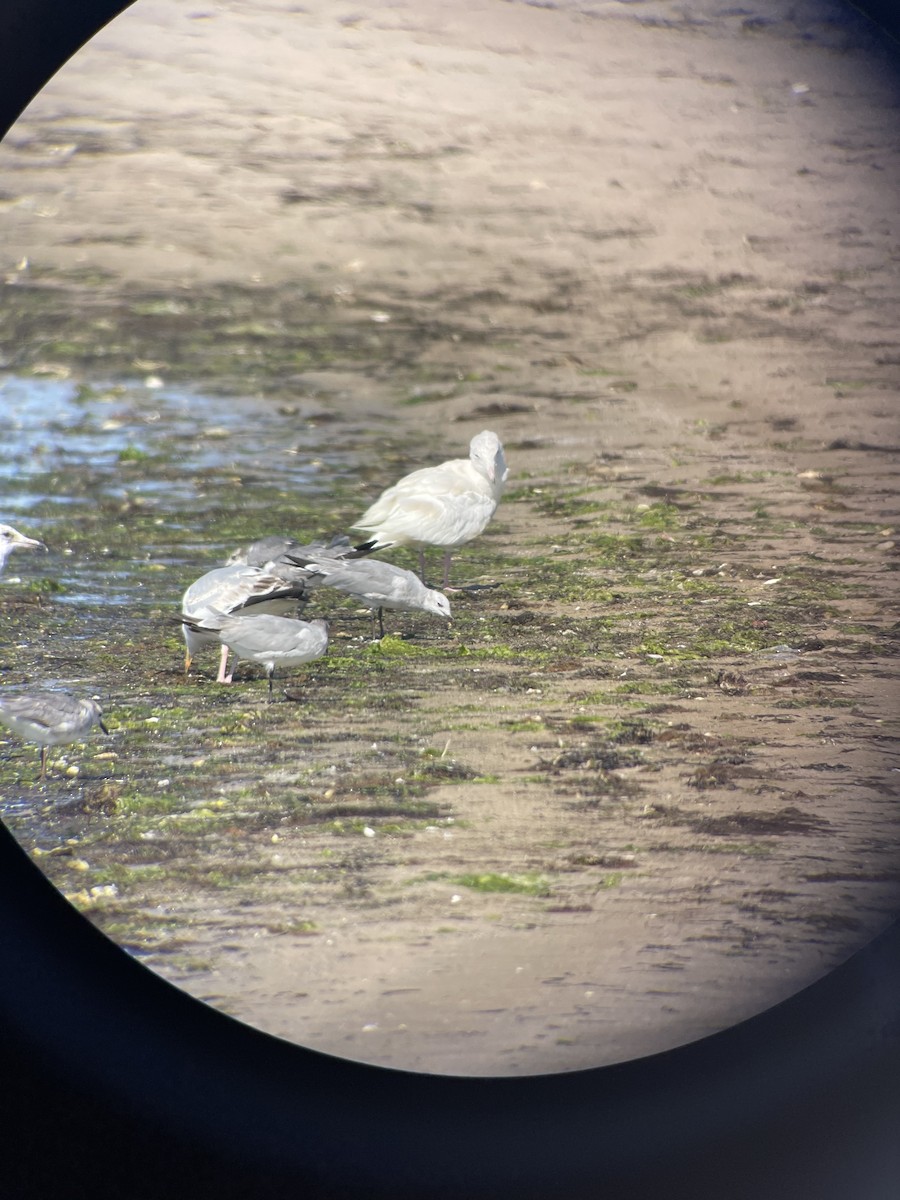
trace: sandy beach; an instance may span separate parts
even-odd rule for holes
[[[415,692],[407,708],[350,715],[324,683],[316,715],[326,761],[340,762],[337,735],[446,753],[469,777],[439,782],[428,798],[452,814],[456,831],[363,839],[353,868],[366,886],[310,900],[273,894],[243,909],[203,892],[168,895],[192,958],[149,954],[149,965],[184,988],[267,1031],[344,1056],[426,1071],[484,1074],[569,1070],[628,1059],[701,1037],[761,1010],[817,979],[883,928],[899,909],[896,682],[890,654],[896,627],[898,388],[900,384],[900,144],[897,79],[869,31],[840,5],[771,3],[762,18],[706,1],[409,4],[139,2],[64,67],[0,145],[4,371],[88,381],[126,375],[217,386],[217,371],[182,339],[190,306],[210,298],[208,328],[225,338],[211,303],[238,292],[253,309],[239,335],[264,346],[312,334],[312,311],[346,338],[357,364],[296,361],[248,388],[261,405],[290,402],[373,431],[357,511],[405,468],[462,454],[473,433],[496,428],[508,450],[511,492],[477,553],[496,590],[459,602],[461,638],[483,617],[554,651],[550,664],[488,663],[482,687],[464,664]],[[482,893],[451,881],[467,873],[549,879],[548,892]],[[278,829],[281,865],[311,861],[303,829]],[[640,564],[610,556],[608,538],[641,536]],[[285,926],[286,911],[313,904],[315,937]],[[713,605],[727,592],[746,624],[716,627]],[[247,852],[264,872],[273,841],[267,828]],[[76,894],[61,858],[45,859],[51,879]],[[121,904],[150,912],[161,896],[137,890]],[[490,550],[518,557],[515,576],[500,577]],[[568,569],[566,591],[553,591],[551,550]],[[29,316],[33,297],[49,297],[51,318]],[[100,928],[121,914],[85,903]],[[599,623],[623,614],[615,642]],[[385,438],[398,457],[379,461]]]

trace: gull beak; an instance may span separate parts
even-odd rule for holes
[[[98,720],[99,726],[104,734],[109,735],[109,731],[102,718]]]
[[[11,543],[18,546],[38,548],[47,551],[48,547],[40,540],[30,538],[17,532],[10,539]]]

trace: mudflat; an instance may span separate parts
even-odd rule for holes
[[[762,1010],[820,977],[885,926],[900,907],[896,634],[900,340],[898,82],[875,39],[839,5],[770,3],[763,19],[711,3],[456,3],[199,5],[143,0],[96,37],[46,88],[0,146],[4,371],[22,380],[77,385],[88,424],[102,408],[110,429],[166,414],[166,391],[216,393],[238,424],[197,417],[163,459],[122,451],[120,498],[93,504],[94,461],[74,459],[43,482],[76,498],[64,514],[45,499],[28,508],[29,526],[67,559],[74,593],[115,564],[116,608],[5,592],[9,679],[80,681],[116,697],[105,709],[114,740],[84,748],[82,770],[36,792],[27,754],[2,763],[3,816],[74,904],[163,976],[260,1028],[340,1055],[419,1070],[476,1074],[553,1072],[619,1061],[698,1038]],[[217,688],[213,664],[184,680],[175,615],[183,587],[227,553],[229,537],[341,532],[402,472],[465,454],[470,436],[487,427],[502,437],[511,469],[508,491],[490,528],[454,562],[453,625],[403,614],[381,644],[368,641],[369,620],[333,603],[331,651],[270,706],[260,677]],[[228,459],[232,443],[247,453],[270,437],[255,468]],[[205,474],[190,464],[211,445],[224,447]],[[50,569],[17,559],[24,580]],[[188,498],[165,488],[187,471]]]

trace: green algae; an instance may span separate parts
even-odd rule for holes
[[[630,490],[584,478],[584,464],[571,464],[558,480],[513,483],[489,533],[458,556],[465,579],[498,585],[454,597],[452,626],[404,613],[381,642],[368,641],[369,622],[330,597],[317,596],[307,616],[327,602],[333,641],[327,657],[288,680],[301,701],[265,704],[266,684],[252,668],[230,689],[212,684],[213,652],[185,679],[176,613],[184,586],[240,543],[275,530],[306,537],[343,530],[380,486],[370,467],[341,465],[300,493],[228,462],[226,442],[219,462],[190,478],[186,497],[175,490],[185,479],[185,446],[163,440],[150,451],[136,444],[119,452],[115,492],[92,465],[34,477],[44,496],[29,514],[53,529],[53,549],[80,566],[56,583],[29,577],[18,593],[44,603],[7,606],[1,662],[23,683],[25,646],[44,677],[88,684],[105,696],[111,739],[66,748],[61,758],[82,768],[78,778],[55,777],[41,789],[23,780],[35,757],[6,743],[0,759],[0,787],[25,844],[73,839],[88,865],[74,900],[124,943],[152,952],[178,949],[171,927],[145,914],[174,888],[219,893],[236,908],[267,904],[280,886],[345,895],[361,906],[383,903],[375,868],[401,845],[419,848],[429,825],[456,819],[456,798],[470,787],[531,785],[565,806],[575,838],[601,827],[613,807],[636,825],[654,775],[693,750],[654,738],[666,725],[660,706],[724,695],[715,682],[717,667],[762,663],[780,645],[801,654],[828,626],[841,653],[873,657],[890,652],[877,624],[852,617],[846,606],[874,595],[868,583],[851,582],[827,549],[821,561],[779,569],[781,583],[761,589],[779,552],[761,539],[794,537],[803,524],[784,514],[776,490],[791,483],[787,471],[717,472],[686,493],[660,475]],[[18,293],[0,322],[24,372],[52,357],[99,378],[134,377],[135,361],[164,361],[166,380],[215,379],[217,391],[294,403],[297,372],[332,369],[390,380],[395,404],[417,406],[461,396],[505,367],[451,375],[443,362],[427,362],[451,326],[391,323],[374,334],[363,309],[339,310],[327,296],[275,294],[262,289],[215,289],[197,296],[134,295],[119,313],[109,280],[98,279],[96,321],[72,312],[71,280],[46,277]],[[428,876],[474,891],[546,897],[549,872],[506,874],[488,863],[483,871]],[[465,736],[489,729],[521,746],[522,768],[494,771],[465,750]],[[849,706],[827,686],[758,700],[767,712]],[[684,825],[702,854],[770,855],[775,843],[722,839]],[[528,748],[550,731],[562,738],[594,739],[584,761],[549,767],[551,750]],[[393,431],[383,474],[408,469],[422,440]],[[827,547],[847,536],[846,524],[824,512],[804,532]],[[275,865],[272,836],[309,842],[290,865]],[[108,586],[119,572],[124,598],[113,606],[77,595]],[[739,510],[720,513],[714,487],[746,488]],[[451,735],[462,748],[459,763],[421,742]],[[680,298],[694,302],[733,285],[701,280]],[[84,384],[77,399],[87,408],[110,387]],[[71,892],[74,870],[40,859]],[[118,888],[117,903],[91,899],[89,886]],[[594,878],[595,888],[616,890],[620,871]],[[301,915],[285,932],[315,932],[315,921]],[[44,811],[24,813],[14,805],[37,795]],[[612,376],[628,387],[621,371],[599,366],[581,372]],[[641,755],[609,757],[616,746],[637,746]],[[707,424],[696,431],[714,440],[723,430]],[[559,551],[547,552],[546,518]],[[876,524],[860,522],[859,535],[875,533]],[[150,496],[140,488],[171,484]]]

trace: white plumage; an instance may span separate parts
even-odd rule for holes
[[[385,491],[353,526],[372,536],[356,549],[367,552],[405,545],[419,550],[420,572],[424,582],[424,549],[430,546],[443,548],[443,586],[448,586],[452,551],[481,534],[491,519],[501,498],[508,472],[502,445],[495,432],[483,431],[471,439],[469,459],[450,460],[439,465],[416,470]]]
[[[21,548],[38,548],[46,550],[46,545],[41,541],[27,537],[9,525],[0,524],[0,573],[2,573],[6,560],[13,550]]]
[[[229,616],[221,614],[210,617],[199,631],[212,634],[235,655],[235,666],[242,660],[258,663],[266,669],[270,697],[275,669],[280,666],[287,668],[315,660],[325,653],[328,643],[327,623],[321,619],[310,622],[264,613],[245,612]],[[190,627],[196,632],[198,628],[192,623]]]
[[[90,731],[94,724],[98,724],[104,733],[109,733],[102,719],[102,709],[96,700],[75,698],[65,693],[50,691],[0,698],[0,721],[25,740],[38,743],[41,748],[41,763],[40,780],[44,779],[46,771],[47,746],[51,745],[66,744],[82,740]]]
[[[259,567],[236,564],[211,570],[190,585],[185,592],[182,601],[183,632],[186,644],[185,673],[189,670],[193,657],[203,645],[220,642],[216,629],[203,627],[216,624],[221,617],[250,609],[254,612],[281,615],[296,612],[298,604],[305,596],[303,577],[289,581]],[[228,646],[223,642],[217,682],[225,682]]]

